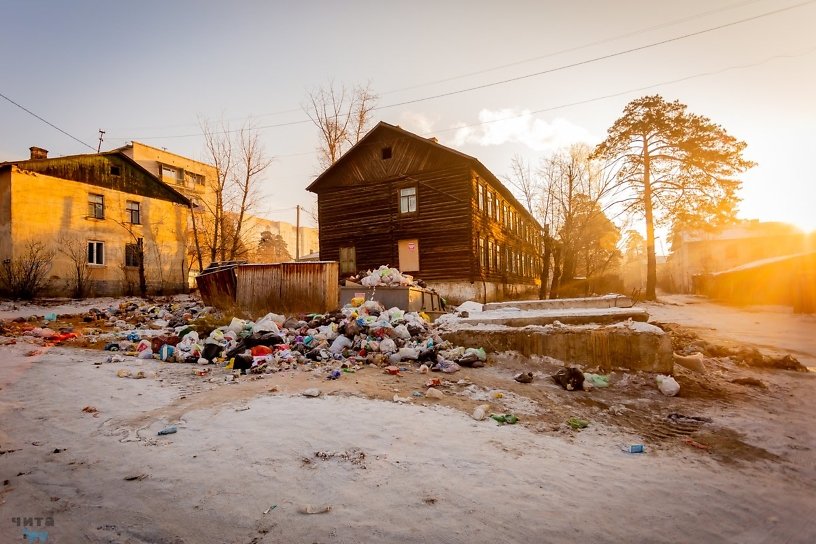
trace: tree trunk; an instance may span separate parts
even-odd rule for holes
[[[543,300],[547,298],[547,292],[549,277],[549,266],[551,257],[553,240],[549,237],[549,230],[545,226],[543,262],[540,275],[541,283],[539,291],[539,299]]]
[[[656,264],[655,243],[654,222],[650,172],[650,157],[648,147],[648,140],[644,134],[643,143],[644,191],[643,195],[646,227],[647,275],[646,293],[645,298],[648,300],[656,300]]]
[[[147,293],[147,288],[145,270],[144,261],[145,263],[144,254],[144,247],[143,240],[139,238],[136,245],[139,262],[138,272],[139,276],[139,282],[140,296],[145,297]]]
[[[197,260],[199,267],[199,272],[203,272],[203,262],[201,249],[199,239],[195,217],[195,212],[192,208],[190,209],[191,215],[195,248]]]
[[[551,298],[558,298],[559,294],[561,275],[561,248],[559,244],[554,244],[552,252],[553,262],[553,275],[549,297]]]

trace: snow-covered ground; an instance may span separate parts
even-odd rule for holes
[[[791,307],[775,306],[763,306],[741,307],[727,306],[715,303],[704,297],[687,295],[661,295],[658,303],[648,303],[640,304],[650,313],[650,321],[665,322],[673,322],[693,329],[706,339],[713,341],[727,341],[756,347],[762,350],[777,353],[791,353],[807,366],[816,368],[816,314],[793,314]]]
[[[35,345],[22,337],[16,345],[0,346],[0,473],[6,481],[0,490],[0,543],[21,540],[23,530],[12,522],[17,517],[53,517],[48,542],[150,543],[299,542],[764,542],[816,542],[816,425],[814,421],[816,374],[736,368],[733,364],[707,361],[704,375],[679,369],[680,397],[662,397],[648,375],[614,373],[609,388],[588,392],[566,392],[546,378],[557,362],[493,353],[488,367],[457,372],[439,402],[411,394],[421,389],[428,375],[388,376],[371,366],[332,382],[315,372],[289,371],[227,383],[228,371],[216,369],[209,378],[192,375],[196,366],[130,358],[105,364],[106,352]],[[654,319],[703,327],[702,332],[789,350],[813,334],[813,318],[776,311],[751,312],[721,307],[696,299],[668,299],[668,303],[647,305]],[[78,312],[121,302],[97,299],[85,302],[2,308],[4,317]],[[673,413],[704,416],[712,420],[697,441],[685,442],[666,418]],[[469,417],[474,405],[486,402],[496,411],[514,410],[522,418],[519,425],[503,426]],[[572,431],[563,424],[570,415],[592,421],[582,432]],[[515,371],[536,370],[533,384],[520,384],[511,379]],[[621,445],[645,443],[646,454],[624,454]],[[117,378],[117,370],[145,371],[146,379]],[[300,393],[314,386],[324,390],[319,398],[304,398]],[[168,424],[177,424],[178,432],[162,438],[156,433]],[[763,387],[735,383],[734,378],[756,378]],[[395,394],[407,403],[389,402]]]

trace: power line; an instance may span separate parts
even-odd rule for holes
[[[447,92],[371,108],[375,111],[423,102],[456,95],[541,76],[621,56],[713,32],[741,24],[795,9],[816,2],[816,0],[809,0],[796,4],[700,30],[683,34],[662,40],[583,60],[536,72]],[[257,126],[257,130],[313,123],[309,118],[297,121]],[[133,138],[137,140],[168,139],[194,137],[199,137],[201,132],[187,134]],[[240,128],[222,131],[217,131],[216,134],[226,134],[239,132]]]
[[[636,30],[580,45],[554,51],[541,55],[454,76],[418,84],[385,91],[377,94],[383,96],[426,87],[470,77],[557,56],[564,54],[581,50],[660,29],[697,19],[716,13],[730,10],[747,5],[756,3],[763,0],[744,0],[739,2],[676,19],[656,25],[642,28]],[[265,113],[254,116],[247,116],[237,117],[232,120],[239,120],[256,119],[264,117],[269,117],[292,113],[302,112],[302,108],[296,108]],[[158,129],[196,126],[196,124],[185,123],[162,126],[136,127],[134,129]]]
[[[656,30],[703,17],[749,4],[755,3],[762,0],[747,0],[726,6],[725,6],[656,25],[651,26],[584,44],[554,51],[546,54],[488,68],[437,80],[383,92],[381,95],[395,94],[403,91],[416,89],[495,71],[506,68],[516,66],[581,50]]]
[[[1,93],[0,96],[1,97],[29,114],[43,122],[67,136],[94,151],[97,151],[93,146],[83,141],[57,126],[47,120]]]
[[[795,54],[782,54],[769,57],[757,62],[739,65],[733,65],[722,69],[698,73],[676,79],[648,85],[597,97],[526,112],[522,114],[470,124],[437,130],[422,135],[442,133],[510,120],[521,118],[531,115],[557,110],[621,96],[635,92],[651,89],[658,87],[682,82],[696,78],[722,74],[730,71],[759,66],[775,60],[803,57],[816,52],[816,46],[801,53]]]
[[[674,37],[596,57],[541,71],[471,87],[430,96],[401,102],[375,108],[375,110],[401,106],[455,95],[463,93],[518,81],[552,73],[559,71],[621,56],[635,52],[697,36],[755,20],[810,4],[816,0],[809,0],[801,3],[750,17]]]

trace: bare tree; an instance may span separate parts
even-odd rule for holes
[[[569,148],[558,151],[542,160],[538,173],[542,184],[542,209],[539,213],[549,227],[549,235],[557,238],[553,243],[553,274],[549,297],[557,297],[562,289],[562,284],[574,279],[581,249],[590,242],[586,239],[587,234],[595,230],[588,227],[597,224],[599,217],[606,214],[617,188],[612,178],[599,162],[592,160],[590,148],[583,144],[576,144]]]
[[[326,85],[309,92],[307,102],[303,106],[304,111],[319,130],[320,140],[318,147],[320,166],[326,168],[336,162],[348,148],[357,143],[369,127],[376,101],[378,97],[371,89],[369,83],[365,86],[357,85],[350,89],[343,85],[330,81]]]
[[[74,298],[84,298],[89,293],[91,274],[88,265],[88,251],[87,242],[83,239],[73,236],[61,235],[58,240],[59,247],[58,251],[69,259],[71,263],[72,278],[70,282]]]
[[[51,268],[56,251],[50,248],[43,242],[30,240],[25,243],[20,254],[12,259],[4,260],[0,269],[0,283],[10,296],[17,299],[34,299],[45,286],[48,280],[48,274]]]
[[[525,158],[516,153],[511,160],[511,174],[503,179],[522,196],[525,206],[530,213],[535,213],[537,195],[540,191],[540,183],[536,175],[531,168],[530,163]]]
[[[272,159],[268,158],[259,139],[257,130],[250,121],[236,131],[230,130],[228,125],[222,122],[219,130],[215,130],[203,119],[201,124],[209,161],[216,168],[217,176],[211,183],[212,201],[204,201],[202,205],[204,209],[201,224],[196,223],[196,235],[199,241],[197,253],[206,253],[211,261],[236,259],[246,252],[247,245],[244,239],[246,224],[254,208],[261,199],[257,189],[264,171],[270,166]]]

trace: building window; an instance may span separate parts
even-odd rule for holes
[[[485,194],[484,188],[481,184],[477,184],[477,201],[478,209],[480,210],[484,210],[485,205],[484,198],[484,192]]]
[[[404,214],[416,212],[417,208],[416,187],[408,187],[400,190],[400,213]]]
[[[502,252],[501,248],[497,242],[496,247],[495,262],[495,266],[496,270],[501,272],[502,270]]]
[[[120,167],[118,166],[111,166],[110,169],[110,174],[113,176],[120,176]]]
[[[139,238],[136,244],[125,244],[125,266],[130,267],[138,267],[140,264],[140,246],[142,246],[142,240],[143,239]]]
[[[494,243],[491,239],[488,242],[488,269],[494,270],[495,268],[494,244]]]
[[[478,242],[478,248],[480,267],[483,271],[486,267],[486,256],[485,239],[479,237]]]
[[[166,179],[178,184],[183,184],[184,180],[183,171],[166,165],[161,165],[161,178]]]
[[[88,241],[88,264],[100,265],[104,265],[104,243],[100,241]]]
[[[383,147],[381,150],[381,156],[382,160],[387,160],[392,158],[392,148],[390,147]]]
[[[89,201],[88,216],[92,218],[100,219],[104,219],[104,199],[103,195],[93,194],[89,194]]]
[[[126,222],[137,225],[141,224],[140,215],[140,203],[133,201],[126,201]]]
[[[486,201],[486,208],[487,216],[492,219],[493,213],[493,199],[492,195],[493,194],[488,191],[487,190],[485,195]]]
[[[500,203],[498,197],[496,193],[493,193],[494,205],[494,219],[498,222],[500,219]]]
[[[186,182],[187,181],[191,183],[189,184],[203,186],[205,183],[205,179],[203,175],[191,172],[185,171],[184,174]]]
[[[353,273],[357,272],[356,261],[356,251],[355,246],[351,246],[347,247],[339,247],[339,269],[341,274],[346,273]]]

